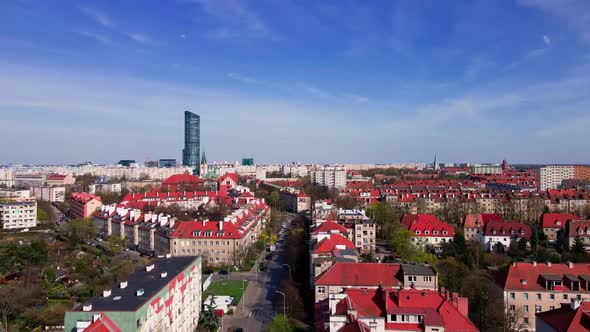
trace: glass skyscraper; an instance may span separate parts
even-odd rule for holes
[[[185,111],[184,126],[184,138],[183,161],[183,166],[189,166],[193,168],[193,173],[198,175],[200,168],[200,116],[189,111]]]

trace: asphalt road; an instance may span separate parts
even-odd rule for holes
[[[264,331],[266,326],[272,319],[276,313],[273,307],[273,299],[277,296],[282,297],[275,292],[280,288],[281,280],[288,278],[288,268],[282,265],[285,261],[284,257],[285,249],[285,236],[283,236],[275,254],[271,260],[267,262],[268,268],[266,272],[256,271],[258,267],[258,262],[250,272],[234,272],[227,276],[222,276],[216,275],[213,280],[225,279],[240,280],[244,277],[249,283],[244,295],[233,315],[229,315],[223,319],[223,327],[222,332],[228,331],[232,332],[237,328],[243,328],[245,332],[254,331]],[[292,214],[286,214],[284,225],[290,224],[295,215]],[[257,259],[260,261],[264,260],[264,253]],[[279,312],[283,309],[279,307]]]

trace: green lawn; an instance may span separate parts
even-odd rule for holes
[[[205,292],[203,296],[203,301],[210,295],[220,295],[231,296],[235,297],[234,304],[238,304],[243,294],[243,285],[241,280],[223,280],[219,281],[212,282]],[[244,282],[244,287],[247,288],[248,284],[248,280]]]

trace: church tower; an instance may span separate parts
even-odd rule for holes
[[[433,163],[433,167],[434,171],[438,171],[440,170],[440,166],[437,160],[437,155],[435,154],[434,162]]]
[[[208,171],[208,165],[206,157],[204,150],[203,152],[200,165],[200,173],[201,177],[205,177],[207,175]]]

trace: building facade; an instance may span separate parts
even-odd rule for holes
[[[55,187],[46,186],[42,187],[32,187],[32,192],[35,198],[39,200],[52,202],[64,202],[65,198],[65,187]]]
[[[568,179],[575,179],[574,172],[575,167],[570,165],[552,165],[550,166],[545,166],[540,168],[539,173],[539,179],[538,183],[539,187],[539,190],[543,191],[549,189],[553,189],[557,188],[561,185],[563,180]]]
[[[68,200],[69,206],[69,213],[71,217],[76,218],[80,218],[85,219],[90,217],[103,205],[100,197],[89,193],[83,192],[73,192]]]
[[[194,113],[185,110],[184,115],[184,138],[183,161],[183,165],[191,167],[196,175],[200,170],[200,116]]]
[[[82,305],[80,309],[66,312],[64,321],[65,331],[70,332],[113,331],[137,332],[166,331],[193,332],[197,327],[201,308],[202,287],[201,282],[201,272],[202,257],[169,257],[156,259],[142,271],[137,271],[126,280],[104,291],[102,296],[93,298]]]
[[[346,187],[346,171],[343,167],[337,166],[321,166],[309,169],[308,174],[312,183],[332,189],[341,189]]]
[[[37,202],[33,199],[22,199],[18,200],[13,200],[0,202],[0,219],[3,229],[18,229],[31,228],[37,226]]]

